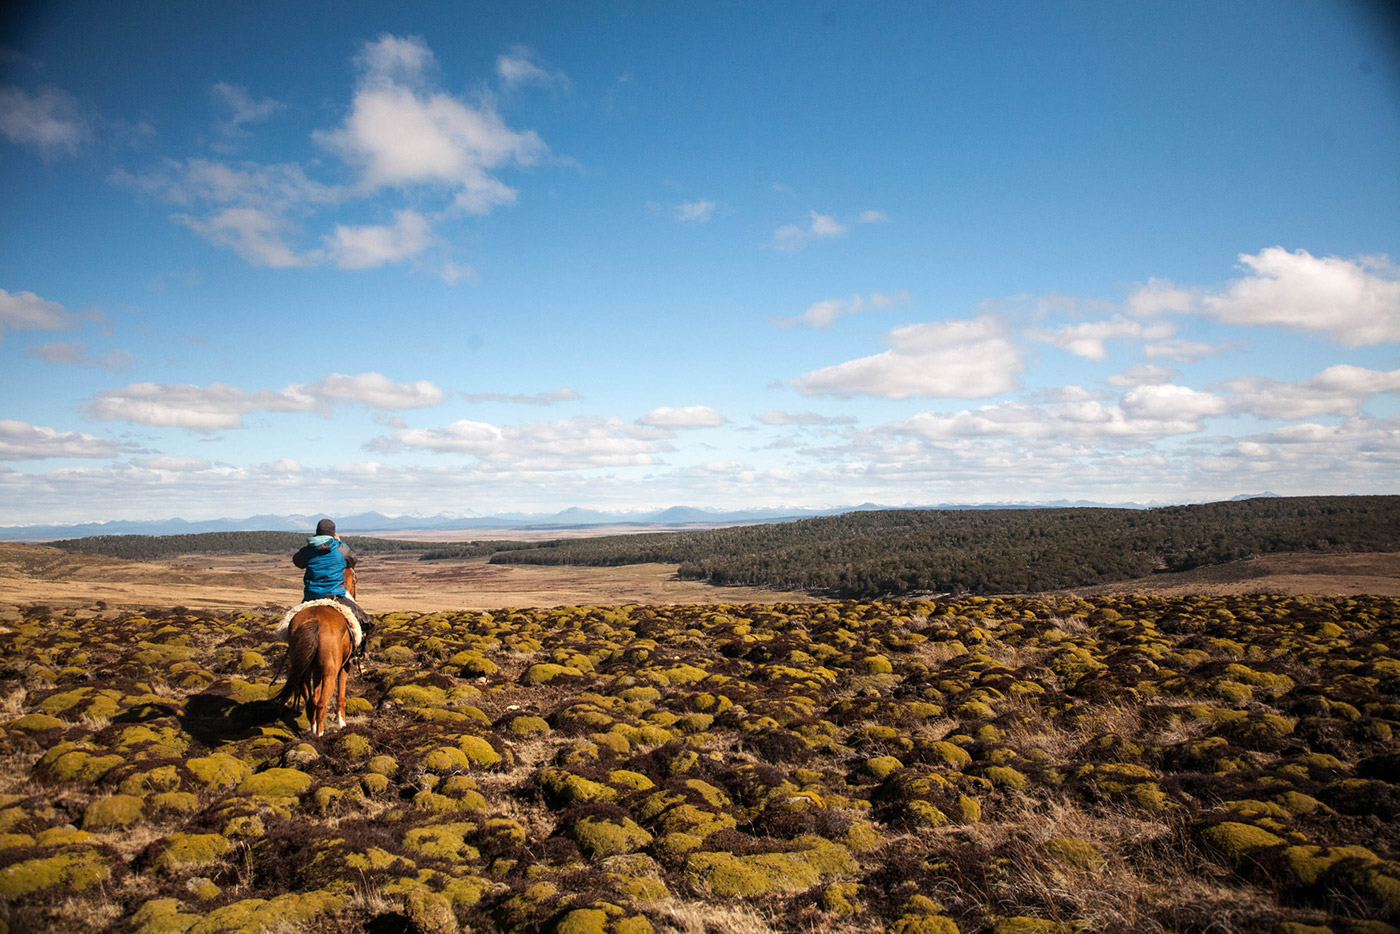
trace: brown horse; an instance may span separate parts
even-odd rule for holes
[[[276,701],[297,711],[305,704],[310,728],[317,737],[323,735],[332,691],[337,693],[337,725],[344,728],[347,671],[353,649],[351,632],[344,614],[335,606],[306,607],[291,618],[288,635],[287,680]],[[354,598],[357,578],[353,568],[347,567],[343,573],[346,592]]]

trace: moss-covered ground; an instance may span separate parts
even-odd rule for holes
[[[153,611],[141,616],[7,620],[0,631],[0,932],[196,934],[273,931],[555,932],[585,934],[796,932],[1398,932],[1400,879],[1400,602],[1391,598],[1241,597],[983,598],[764,605],[574,607],[381,617],[364,671],[352,677],[348,727],[311,739],[303,717],[277,709],[268,681],[284,649],[269,639],[276,616]]]

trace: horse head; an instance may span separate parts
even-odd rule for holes
[[[346,592],[353,600],[356,596],[357,575],[353,567],[348,566],[344,569],[343,578],[343,582]]]

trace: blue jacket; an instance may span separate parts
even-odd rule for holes
[[[332,536],[322,536],[309,537],[307,544],[294,554],[293,563],[300,568],[304,568],[304,601],[346,594],[343,578],[345,567],[355,565],[356,560],[347,547]]]

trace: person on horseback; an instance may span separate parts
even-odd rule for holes
[[[375,625],[367,613],[347,594],[344,582],[345,567],[355,567],[357,559],[346,545],[340,541],[333,519],[324,518],[319,521],[314,535],[308,538],[307,543],[293,555],[292,560],[295,566],[304,570],[304,585],[303,602],[320,599],[332,599],[344,605],[353,612],[360,624],[362,636],[355,654],[363,655],[366,642]]]

